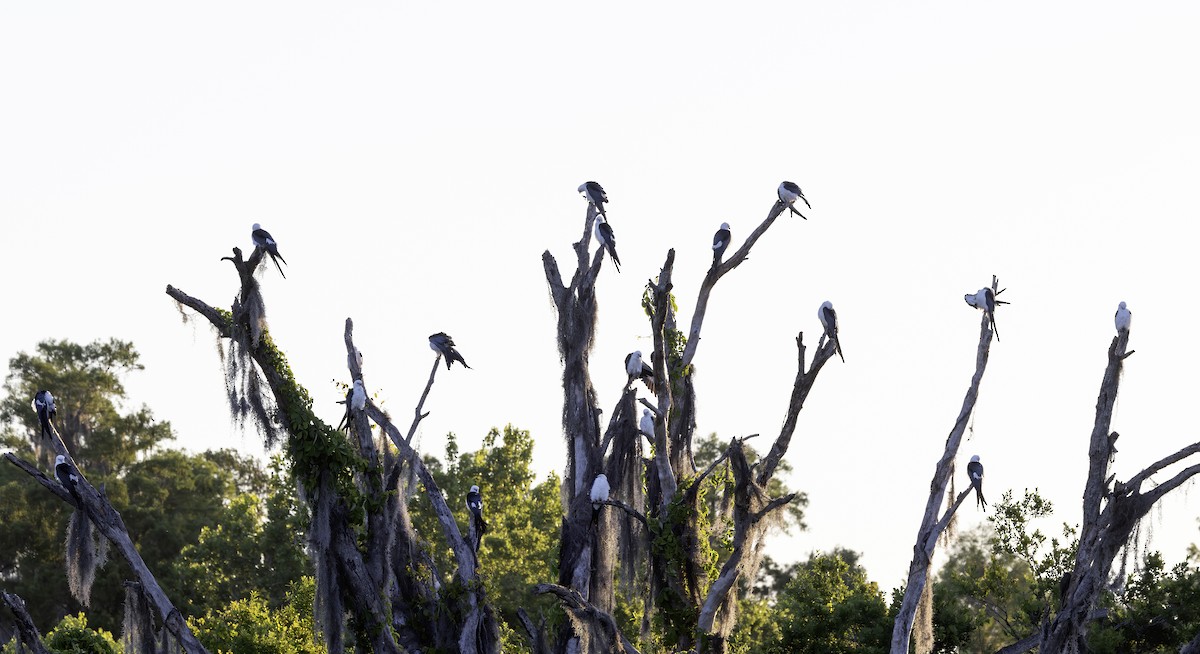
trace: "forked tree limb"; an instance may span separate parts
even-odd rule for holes
[[[954,461],[977,400],[981,381],[986,368],[991,342],[994,336],[986,310],[981,319],[980,335],[976,355],[976,367],[959,414],[947,438],[944,451],[936,466],[924,515],[918,532],[901,604],[894,623],[890,650],[891,654],[906,654],[909,649],[911,632],[919,601],[927,583],[931,560],[937,540],[953,512],[965,498],[961,495],[946,516],[940,519],[938,515],[954,468]],[[998,291],[998,279],[993,276],[992,291]]]

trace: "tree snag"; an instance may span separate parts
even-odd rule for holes
[[[955,458],[977,400],[981,381],[987,364],[990,346],[994,333],[988,312],[984,311],[981,322],[979,343],[977,347],[976,367],[959,414],[947,438],[944,451],[936,466],[924,515],[918,532],[904,593],[894,625],[890,653],[904,654],[909,651],[910,638],[918,605],[928,582],[928,575],[938,538],[949,523],[954,513],[971,491],[970,486],[961,492],[943,516],[939,518],[938,514],[955,470]],[[993,275],[992,291],[998,294],[998,279]]]

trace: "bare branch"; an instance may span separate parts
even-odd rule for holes
[[[767,217],[751,234],[737,251],[727,259],[716,266],[711,268],[702,283],[697,300],[689,331],[687,344],[682,357],[683,366],[690,365],[696,353],[700,340],[700,334],[711,292],[717,281],[747,259],[750,250],[757,241],[767,230],[785,209],[786,205],[775,202]]]
[[[222,313],[198,299],[188,295],[169,284],[166,288],[167,294],[181,304],[187,306],[208,319],[213,326],[217,329],[221,336],[230,337],[230,326],[226,318]]]
[[[420,398],[414,410],[414,419],[411,425],[405,440],[409,444],[414,437],[420,422],[430,414],[427,412],[422,412],[423,406],[433,384],[441,361],[441,356],[439,353],[433,362],[433,366],[428,381]]]
[[[538,594],[551,594],[556,596],[571,615],[576,625],[576,632],[585,631],[580,638],[599,639],[601,643],[592,643],[585,649],[589,654],[604,652],[623,652],[627,654],[639,654],[632,644],[620,631],[611,615],[586,601],[578,591],[555,584],[543,584],[534,586],[534,592]]]
[[[618,500],[610,499],[600,503],[616,507],[621,509],[640,522],[645,526],[647,525],[647,518],[635,509]]]
[[[798,369],[781,432],[772,445],[771,449],[759,464],[758,484],[763,487],[771,478],[786,452],[798,423],[798,417],[803,407],[804,403],[825,363],[835,354],[836,348],[835,343],[831,340],[818,349],[807,372],[804,366],[806,348],[803,341],[803,331],[796,338],[798,353]]]
[[[34,654],[51,654],[42,641],[37,628],[27,610],[24,600],[18,595],[0,591],[0,603],[9,607],[16,619],[17,639],[17,650],[22,652],[21,645],[27,648]]]
[[[978,396],[979,388],[987,364],[990,346],[994,334],[990,326],[988,313],[984,311],[981,321],[980,335],[976,356],[976,369],[973,375],[959,414],[948,436],[943,454],[936,466],[931,485],[930,494],[918,534],[901,605],[895,620],[890,650],[892,654],[907,654],[918,602],[928,580],[930,563],[939,533],[948,522],[948,518],[963,500],[966,490],[957,500],[945,519],[940,521],[938,516],[954,466],[954,461]],[[998,280],[993,276],[992,290],[998,288]]]
[[[127,562],[168,629],[188,654],[207,653],[207,651],[193,635],[182,615],[171,602],[139,554],[120,515],[102,494],[93,487],[66,450],[56,429],[51,425],[53,446],[59,454],[64,455],[79,477],[76,483],[76,489],[82,501],[82,508],[100,533],[117,547]],[[67,491],[44,475],[33,465],[8,452],[3,455],[6,460],[29,474],[39,483],[69,504],[75,507],[75,501]]]

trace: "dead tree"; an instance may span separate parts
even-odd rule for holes
[[[787,207],[776,201],[766,218],[731,257],[710,267],[702,285],[688,334],[677,329],[671,290],[675,252],[671,249],[657,278],[649,283],[645,302],[653,336],[654,402],[647,404],[654,417],[654,458],[642,458],[634,389],[627,384],[602,436],[597,402],[588,366],[597,316],[595,286],[603,258],[601,251],[587,257],[597,209],[589,203],[581,239],[573,245],[577,264],[568,284],[549,250],[542,255],[544,268],[558,317],[557,342],[563,365],[563,425],[568,444],[568,463],[564,484],[567,515],[563,520],[558,595],[571,613],[573,632],[562,636],[557,651],[577,651],[583,641],[610,643],[614,651],[627,651],[631,645],[597,638],[605,632],[614,599],[609,585],[616,571],[622,579],[633,578],[635,569],[648,568],[647,616],[656,611],[663,619],[672,648],[721,653],[736,618],[737,580],[754,576],[760,558],[769,515],[795,498],[795,493],[772,499],[765,491],[790,443],[800,412],[822,366],[836,351],[833,341],[821,343],[807,371],[802,333],[797,338],[799,368],[781,431],[765,458],[752,467],[746,459],[742,438],[732,438],[726,452],[708,469],[697,475],[691,450],[695,423],[694,360],[711,291],[719,279],[745,261],[751,248]],[[734,481],[728,519],[733,526],[732,554],[716,567],[708,560],[710,532],[706,521],[699,518],[706,480],[718,465],[727,465]],[[623,511],[592,529],[590,483],[602,471],[614,488],[612,505]],[[617,543],[639,555],[612,556]]]
[[[938,539],[959,507],[972,490],[970,486],[958,494],[944,514],[938,517],[955,469],[955,459],[978,397],[979,388],[988,360],[991,342],[994,335],[989,314],[984,310],[981,321],[979,342],[976,355],[976,367],[959,414],[947,438],[944,451],[936,466],[930,489],[930,493],[914,547],[903,598],[894,625],[890,652],[894,654],[908,653],[914,619],[922,596],[926,593],[930,567]],[[999,294],[997,277],[993,276],[992,291]]]
[[[1095,418],[1089,444],[1089,468],[1083,496],[1083,518],[1074,566],[1063,606],[1045,630],[1038,650],[1042,652],[1086,652],[1086,628],[1102,593],[1107,587],[1114,560],[1123,547],[1127,544],[1134,529],[1158,500],[1200,472],[1200,463],[1193,463],[1165,481],[1143,491],[1143,485],[1155,474],[1200,452],[1200,442],[1195,442],[1153,463],[1123,483],[1107,472],[1116,454],[1115,443],[1119,434],[1110,431],[1113,409],[1117,396],[1124,360],[1134,352],[1128,351],[1129,331],[1125,329],[1115,337],[1108,348],[1107,362],[1097,402]]]
[[[32,618],[27,611],[24,600],[18,595],[0,591],[0,605],[6,606],[12,613],[14,617],[16,634],[17,652],[22,652],[26,650],[34,654],[51,654],[43,643]]]
[[[104,539],[108,540],[126,560],[166,628],[187,654],[208,654],[206,650],[192,633],[183,616],[169,599],[139,554],[120,515],[113,507],[104,494],[89,483],[83,471],[79,470],[59,435],[56,427],[51,423],[50,445],[56,453],[65,456],[72,469],[76,471],[79,478],[74,487],[81,501],[78,505],[70,492],[59,483],[43,474],[36,466],[10,452],[3,455],[6,460],[24,471],[45,488],[76,509],[76,517],[81,511]]]
[[[498,629],[492,609],[485,600],[475,558],[437,484],[410,442],[422,417],[422,406],[434,381],[441,355],[436,360],[407,435],[369,398],[363,411],[349,409],[348,434],[335,429],[315,416],[308,392],[296,381],[281,350],[273,343],[265,323],[262,297],[254,274],[264,255],[258,248],[247,261],[236,247],[230,260],[239,275],[241,290],[230,311],[219,310],[169,285],[166,294],[207,319],[228,348],[225,357],[231,406],[236,416],[250,416],[265,431],[268,445],[280,440],[311,514],[308,545],[317,571],[317,617],[330,652],[344,650],[342,636],[348,615],[360,649],[380,653],[427,650],[492,653],[499,651]],[[409,519],[402,492],[398,492],[404,466],[417,476],[439,524],[445,544],[454,552],[457,568],[446,585],[431,556],[423,549]],[[353,343],[352,322],[347,318],[345,334],[348,367],[352,380],[362,380],[361,360]],[[372,435],[373,421],[395,448],[395,453]]]

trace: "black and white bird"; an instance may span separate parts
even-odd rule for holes
[[[625,365],[628,377],[627,387],[640,378],[651,393],[654,393],[654,371],[652,367],[643,360],[641,351],[635,351],[626,356]]]
[[[1127,332],[1129,331],[1131,322],[1131,312],[1127,307],[1126,302],[1121,301],[1115,314],[1115,325],[1118,333]]]
[[[475,550],[477,551],[481,542],[482,536],[486,533],[488,526],[482,515],[483,511],[483,502],[479,487],[476,485],[472,485],[468,493],[466,499],[466,505],[471,514],[472,525],[477,538],[473,545]]]
[[[976,491],[977,505],[985,510],[987,509],[987,504],[982,492],[983,468],[978,455],[973,455],[968,463],[967,470],[971,484]]]
[[[995,319],[995,310],[998,305],[1008,303],[1004,301],[997,300],[996,294],[991,287],[985,287],[973,294],[964,294],[964,300],[968,305],[983,311],[987,316],[993,332],[996,336],[996,340],[1000,341]]]
[[[620,272],[620,261],[616,250],[615,239],[612,228],[607,222],[604,216],[602,215],[596,219],[594,228],[595,236],[601,248],[606,250],[612,259],[617,272]]]
[[[655,440],[655,419],[653,414],[649,408],[643,410],[643,414],[639,423],[639,431],[652,442]]]
[[[286,260],[279,254],[276,242],[267,230],[262,229],[259,223],[254,223],[252,227],[252,239],[256,248],[261,248],[265,250],[272,260],[283,277],[286,278],[280,265],[281,261],[286,264]]]
[[[353,385],[348,389],[345,399],[346,410],[340,423],[337,430],[348,429],[353,418],[352,411],[360,412],[364,410],[366,405],[367,396],[362,379],[354,380]]]
[[[605,192],[601,185],[594,181],[588,181],[578,186],[578,192],[584,196],[590,204],[595,206],[598,213],[606,218],[606,211],[604,205],[608,200]]]
[[[777,191],[779,202],[789,208],[792,214],[797,215],[806,220],[807,218],[794,207],[794,203],[798,200],[803,200],[806,206],[811,210],[811,206],[798,185],[789,181],[784,181],[779,186]]]
[[[38,417],[42,436],[49,438],[51,435],[51,422],[56,418],[56,411],[55,400],[52,394],[47,390],[39,390],[35,395],[32,406]]]
[[[727,222],[721,224],[720,229],[715,233],[713,241],[713,250],[714,254],[713,267],[720,263],[724,253],[730,244],[731,236],[730,227]]]
[[[594,524],[597,520],[604,502],[608,501],[610,494],[610,484],[605,474],[602,473],[597,475],[592,485],[590,493],[590,498],[593,510],[592,519]]]
[[[834,342],[836,352],[844,363],[844,358],[838,335],[838,330],[837,315],[830,301],[825,301],[821,305],[818,311],[818,317],[824,329],[824,335]]]
[[[82,501],[76,487],[79,477],[66,460],[65,455],[59,455],[56,457],[55,470],[55,475],[60,484],[69,491],[78,506],[82,506]]]
[[[470,368],[462,356],[455,348],[455,344],[452,338],[444,332],[439,332],[429,336],[429,342],[431,349],[439,353],[445,360],[448,371],[455,361],[461,363],[463,367]]]

